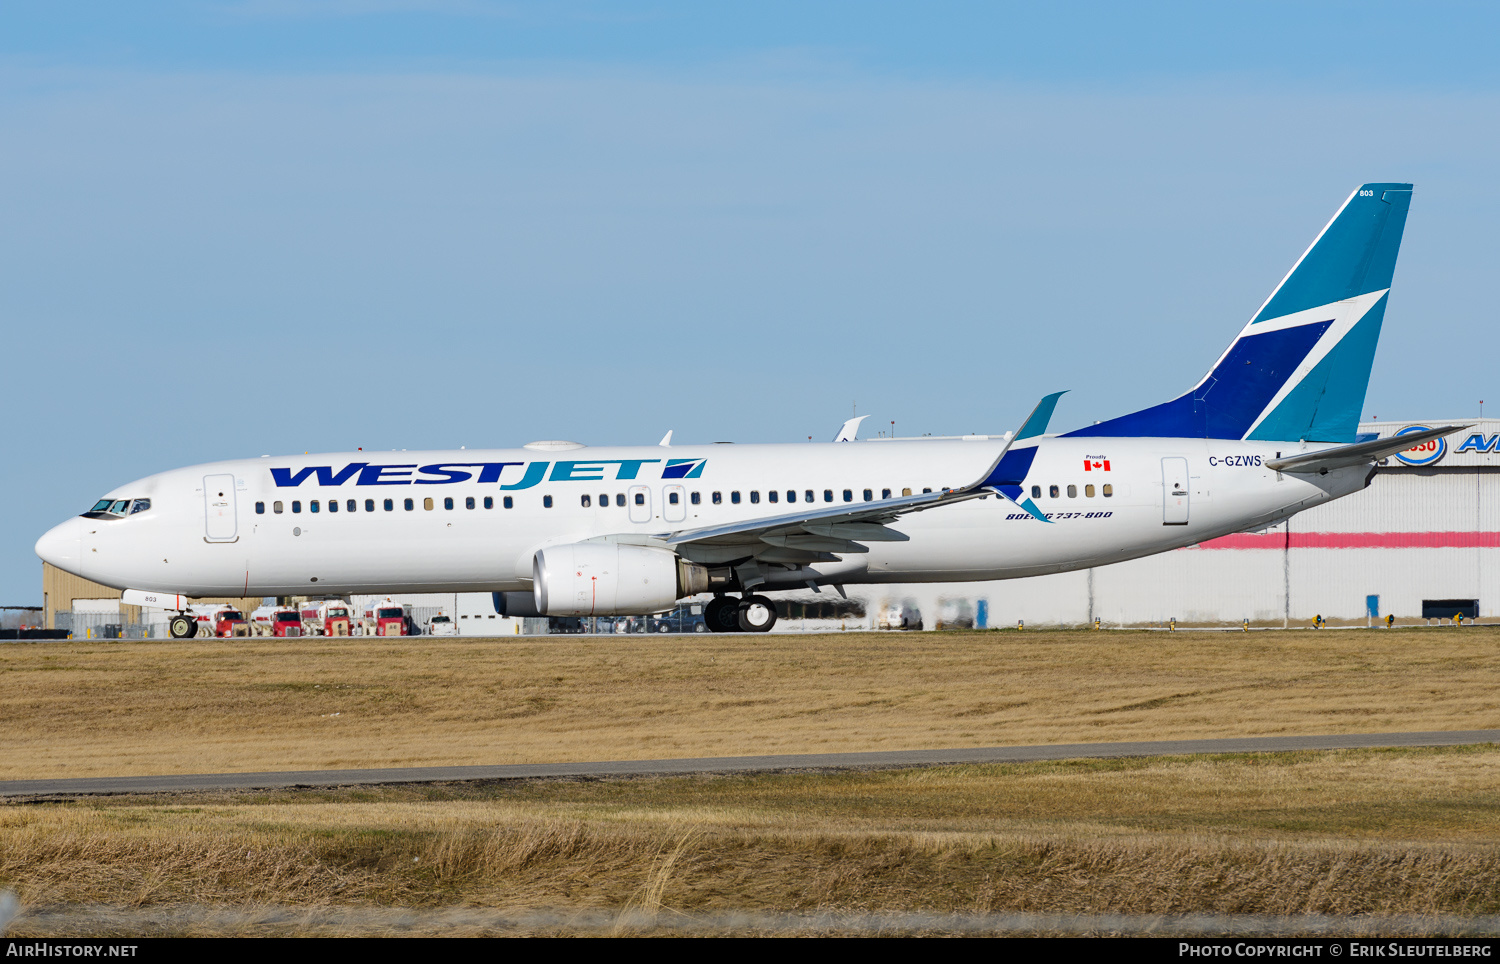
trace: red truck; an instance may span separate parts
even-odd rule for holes
[[[198,636],[206,635],[216,637],[250,636],[251,632],[250,625],[241,611],[225,606],[219,606],[206,609],[195,609],[194,614],[199,627]]]

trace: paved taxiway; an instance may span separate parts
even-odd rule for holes
[[[0,796],[48,796],[262,789],[489,780],[590,778],[716,773],[887,768],[1178,755],[1466,745],[1500,742],[1500,729],[1398,733],[1262,737],[874,752],[721,757],[604,762],[329,770],[0,781]]]

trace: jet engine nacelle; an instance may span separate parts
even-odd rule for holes
[[[684,561],[669,551],[647,547],[606,543],[578,543],[545,548],[535,555],[533,563],[533,595],[538,612],[552,616],[642,615],[671,609],[680,598],[708,590],[707,568]]]

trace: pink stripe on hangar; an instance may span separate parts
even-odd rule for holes
[[[1442,532],[1292,532],[1289,544],[1291,548],[1348,549],[1365,548],[1500,548],[1500,532],[1446,531]],[[1289,546],[1286,533],[1254,533],[1230,535],[1207,541],[1191,548],[1204,549],[1282,549]]]

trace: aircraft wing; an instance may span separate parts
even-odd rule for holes
[[[1035,453],[1034,445],[1012,453],[1014,443],[1043,434],[1061,391],[1043,399],[1018,431],[1012,435],[984,473],[966,486],[870,502],[836,505],[671,533],[664,541],[685,557],[711,564],[754,556],[765,561],[795,564],[834,560],[830,553],[856,553],[869,551],[860,541],[908,541],[908,536],[888,526],[906,515],[998,493],[1014,502],[1020,494],[1019,484]],[[1043,518],[1027,500],[1016,503],[1038,518]]]
[[[1279,472],[1300,473],[1319,473],[1323,471],[1369,463],[1439,437],[1468,428],[1473,425],[1449,425],[1422,431],[1376,439],[1267,461],[1265,466]]]

